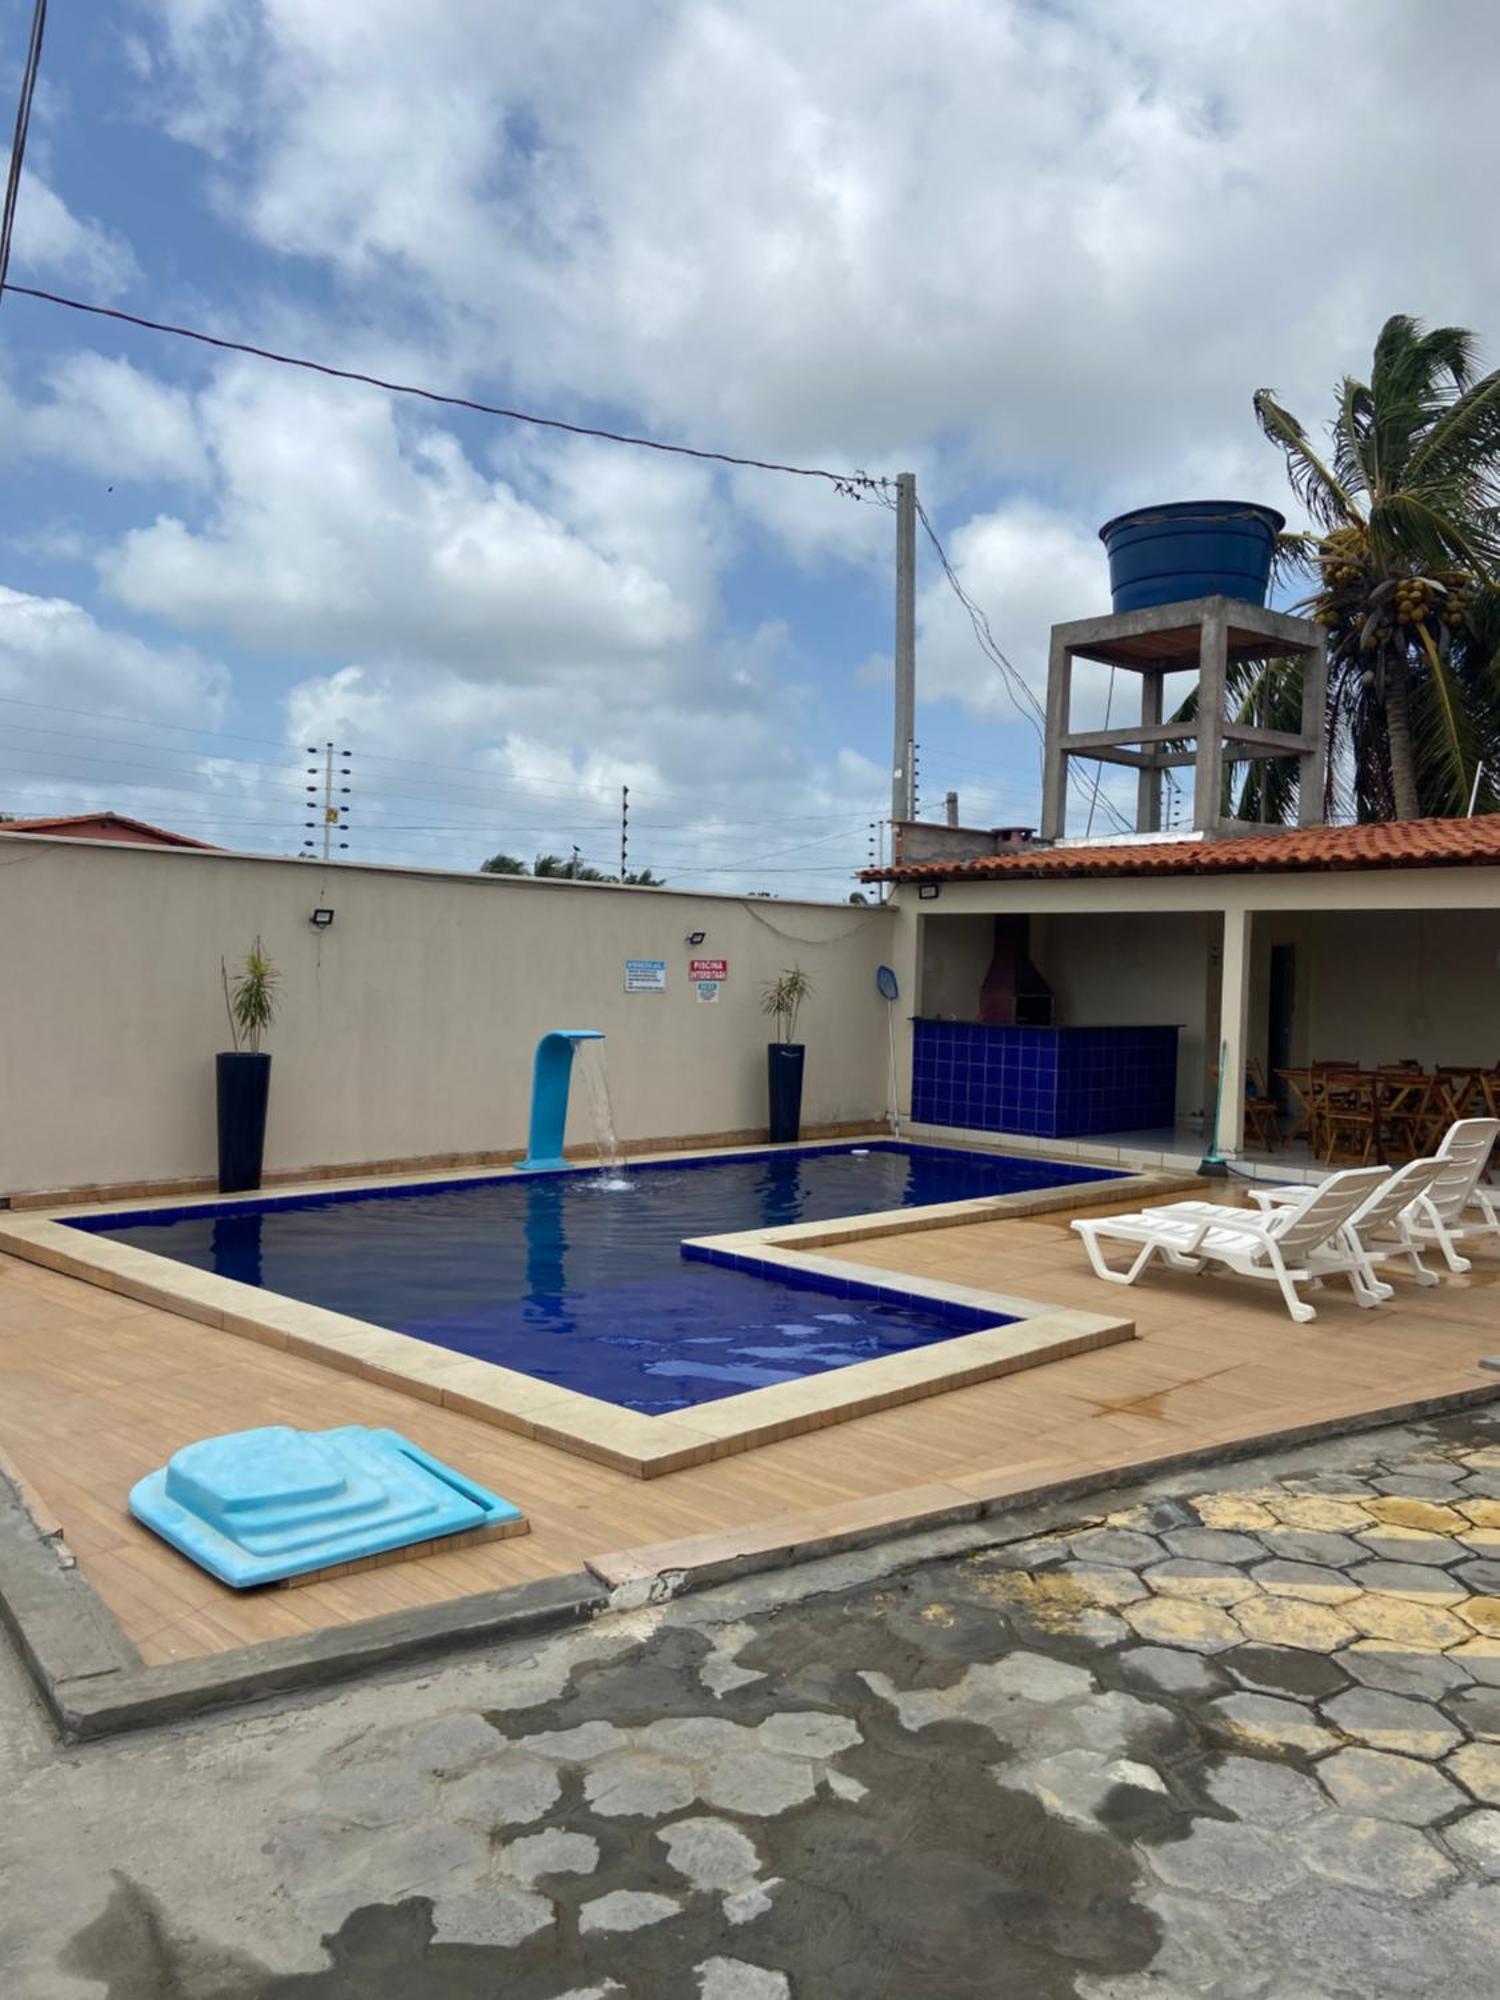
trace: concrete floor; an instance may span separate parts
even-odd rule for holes
[[[0,1664],[0,1989],[11,2000],[526,2000],[778,2000],[969,2000],[1362,2000],[1493,1992],[1500,1925],[1500,1416],[1467,1416],[1335,1442],[1074,1506],[1030,1533],[996,1520],[732,1585],[549,1642],[234,1718],[67,1751],[52,1744],[13,1659]]]

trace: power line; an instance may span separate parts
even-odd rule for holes
[[[19,98],[2,212],[0,212],[0,293],[5,289],[22,168],[29,130],[30,115],[42,48],[46,16],[46,0],[35,0],[32,24]]]
[[[464,791],[485,798],[504,798],[512,791],[532,797],[574,800],[579,793],[597,792],[613,800],[618,796],[617,784],[605,781],[574,780],[568,785],[545,785],[521,779],[508,779],[488,767],[408,758],[357,746],[362,760],[396,765],[404,770],[450,773],[490,778],[493,784],[477,787],[442,784],[441,797]],[[126,727],[168,731],[203,738],[259,744],[292,755],[288,740],[149,718],[88,710],[1,694],[0,703],[92,721],[120,723]],[[264,769],[273,768],[266,760],[243,758],[218,750],[201,751],[161,744],[133,744],[127,739],[109,739],[97,732],[37,731],[29,732],[94,741],[118,741],[122,747],[148,748],[161,755],[194,756]],[[638,778],[632,781],[656,801],[672,800],[694,807],[701,799],[721,797],[722,787],[707,787],[701,793],[644,785]],[[770,819],[721,823],[728,825],[778,825],[798,822],[779,814]],[[420,798],[431,794],[386,792],[387,797]],[[802,819],[846,818],[844,814],[802,815]],[[16,731],[27,725],[3,724]],[[613,818],[613,807],[600,809]]]
[[[849,473],[759,459],[575,423],[402,382],[271,349],[36,288],[4,282],[3,290],[63,308],[318,374],[445,406],[573,435],[715,463],[826,481],[847,498],[882,490],[888,482],[860,471]]]

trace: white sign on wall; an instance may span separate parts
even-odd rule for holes
[[[697,1000],[702,1003],[716,1003],[720,996],[720,981],[716,979],[699,979],[695,984]]]
[[[665,992],[667,985],[667,963],[661,960],[629,959],[625,963],[624,989],[627,993],[638,992]]]

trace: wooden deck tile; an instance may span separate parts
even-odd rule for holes
[[[898,1515],[914,1492],[959,1506],[1092,1469],[1228,1442],[1500,1382],[1477,1364],[1500,1344],[1500,1259],[1484,1257],[1470,1277],[1427,1290],[1402,1284],[1392,1305],[1362,1313],[1339,1286],[1317,1294],[1318,1320],[1296,1327],[1269,1288],[1162,1273],[1126,1292],[1097,1282],[1063,1221],[1051,1215],[917,1231],[839,1245],[838,1256],[873,1268],[1021,1293],[1063,1307],[1134,1314],[1140,1340],[896,1407],[646,1482],[280,1349],[254,1344],[43,1269],[0,1256],[0,1446],[59,1520],[82,1569],[149,1661],[179,1659],[577,1569],[590,1557],[722,1535],[725,1546],[775,1547],[795,1520],[862,1525]],[[391,1426],[516,1502],[531,1520],[531,1535],[460,1548],[278,1592],[232,1593],[133,1522],[125,1507],[130,1484],[194,1438],[275,1421],[316,1428],[354,1422]]]

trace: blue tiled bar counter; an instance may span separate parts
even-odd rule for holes
[[[1016,1027],[918,1018],[914,1023],[912,1119],[920,1123],[1051,1137],[1068,1137],[1172,1127],[1175,1113],[1178,1029],[1174,1026],[1077,1027]]]

